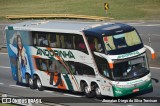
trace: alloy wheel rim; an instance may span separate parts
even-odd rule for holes
[[[89,89],[87,85],[85,88],[85,92],[88,93],[89,93]]]
[[[96,94],[98,95],[102,94],[101,93],[99,88],[96,88]]]
[[[29,80],[29,85],[33,85],[33,81],[30,77]]]
[[[42,85],[39,79],[38,78],[37,83],[38,88],[41,88]]]

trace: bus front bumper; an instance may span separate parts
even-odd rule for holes
[[[135,93],[139,93],[145,91],[143,92],[148,91],[152,91],[153,89],[151,80],[150,80],[146,82],[141,85],[136,86],[136,84],[134,87],[126,88],[124,87],[122,88],[114,86],[112,87],[113,89],[114,97],[119,97],[131,94]]]

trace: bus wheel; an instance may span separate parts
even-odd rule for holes
[[[44,89],[44,88],[39,77],[37,77],[37,82],[36,80],[38,90],[41,91],[45,90]]]
[[[98,86],[97,84],[95,87],[95,92],[96,98],[102,98],[101,91],[99,87]]]
[[[86,84],[84,84],[84,92],[86,96],[86,97],[91,98],[93,98],[95,95],[94,91],[90,91],[88,85]]]
[[[30,88],[32,89],[36,89],[35,83],[35,79],[34,81],[30,76],[28,82]]]

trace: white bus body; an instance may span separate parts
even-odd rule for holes
[[[117,23],[98,23],[76,22],[68,21],[70,22],[60,21],[41,21],[29,21],[10,25],[6,27],[6,33],[7,45],[11,66],[13,79],[18,82],[25,83],[29,84],[30,88],[38,88],[39,90],[43,90],[44,86],[56,88],[81,92],[85,92],[86,96],[89,97],[97,96],[98,97],[104,95],[116,97],[122,96],[138,92],[152,89],[151,76],[149,69],[146,53],[146,48],[150,49],[153,57],[155,56],[152,48],[143,45],[142,41],[136,30],[131,26],[123,24]]]

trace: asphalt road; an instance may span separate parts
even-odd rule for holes
[[[102,100],[95,99],[91,99],[85,98],[83,94],[79,93],[73,93],[59,90],[53,89],[46,88],[48,89],[43,91],[33,90],[28,87],[24,85],[17,85],[15,81],[12,78],[11,71],[9,67],[10,67],[8,56],[7,54],[0,54],[0,91],[1,93],[6,94],[12,95],[20,97],[54,97],[56,98],[51,98],[46,101],[52,102],[57,102],[53,100],[55,99],[56,101],[58,97],[62,97],[58,101],[62,102],[66,100],[63,100],[68,98],[66,97],[70,97],[69,99],[74,102],[76,101],[80,102],[78,103],[59,103],[62,105],[66,105],[75,106],[83,105],[81,104],[78,104],[80,103],[84,103],[83,104],[84,105],[92,105],[96,106],[97,104],[101,106],[105,105],[110,106],[114,106],[118,104],[116,103],[102,103]],[[152,77],[154,80],[152,81],[153,87],[154,88],[153,92],[139,95],[135,95],[132,97],[160,97],[160,90],[159,92],[160,84],[160,78],[159,76],[160,72],[160,68],[151,68],[151,71]],[[136,103],[127,103],[123,104],[121,103],[117,105],[120,105],[127,106],[131,105],[133,106],[137,106],[140,104]],[[152,105],[148,103],[146,104],[142,103],[145,105],[149,106]],[[44,98],[45,102],[46,100],[46,98]],[[154,105],[156,105],[155,103]]]
[[[149,105],[159,106],[159,104],[141,103],[102,103],[102,100],[94,99],[88,99],[83,96],[83,94],[67,92],[63,91],[58,91],[54,89],[51,89],[47,88],[47,90],[41,91],[36,90],[32,90],[29,88],[25,86],[16,85],[16,83],[12,78],[9,62],[8,55],[6,54],[0,53],[0,93],[4,93],[16,96],[25,97],[55,97],[55,99],[59,97],[63,97],[59,100],[63,102],[66,97],[72,97],[70,98],[73,102],[75,101],[79,101],[79,103],[61,103],[61,105],[81,106],[82,105],[93,106],[97,106],[97,105],[101,106],[105,105],[106,106],[115,106],[119,105],[128,106],[139,106],[137,105],[146,106],[151,106]],[[141,36],[144,43],[148,45],[151,45],[155,50],[158,53],[160,52],[159,42],[160,40],[160,23],[146,23],[141,22],[143,23],[127,23],[131,25],[132,25],[137,29]],[[152,67],[151,70],[152,77],[154,80],[152,81],[153,87],[154,88],[153,92],[141,95],[136,95],[136,97],[160,97],[160,76],[159,78],[160,71],[160,67]],[[3,33],[3,29],[6,24],[0,24],[0,32]],[[1,37],[0,41],[0,45],[3,45],[4,39],[3,41],[4,38],[0,36]],[[160,61],[156,61],[155,64],[160,64]],[[149,43],[149,38],[150,36],[151,43]],[[159,59],[160,55],[160,54],[158,54],[158,57]],[[49,100],[53,102],[55,100]],[[54,104],[50,104],[48,105],[52,105]],[[97,102],[98,104],[95,103]]]

